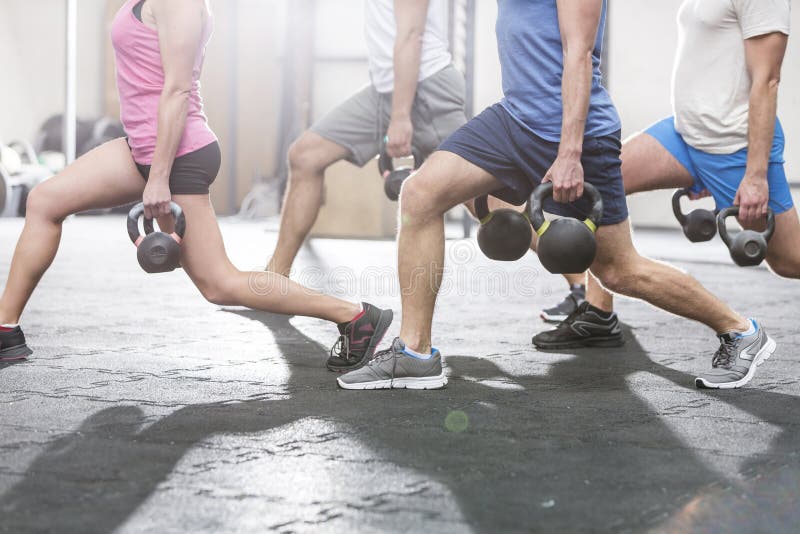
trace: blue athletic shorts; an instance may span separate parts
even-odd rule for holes
[[[503,189],[491,193],[494,197],[519,205],[527,201],[556,158],[559,144],[541,138],[519,122],[501,104],[495,104],[474,118],[454,133],[439,146],[439,150],[451,152],[461,157],[492,175],[504,185]],[[586,139],[583,146],[582,161],[585,181],[595,186],[602,195],[604,207],[601,225],[617,224],[627,219],[628,213],[621,171],[620,153],[621,149],[620,131],[608,135]],[[582,198],[571,204],[557,203],[549,198],[543,208],[550,213],[584,219],[591,212],[587,199]]]
[[[697,192],[706,189],[710,192],[720,210],[733,205],[734,198],[745,173],[747,161],[747,147],[731,154],[709,154],[693,148],[687,144],[675,129],[673,117],[669,117],[648,128],[645,132],[656,139],[692,176],[695,182],[691,189]],[[783,213],[794,207],[790,187],[786,177],[784,166],[784,135],[780,121],[776,121],[775,131],[767,177],[770,197],[769,206],[775,214]]]

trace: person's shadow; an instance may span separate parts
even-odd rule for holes
[[[53,443],[30,466],[23,479],[0,498],[0,531],[17,532],[57,530],[67,532],[109,532],[123,525],[169,476],[186,452],[214,435],[260,433],[313,416],[335,425],[338,436],[359,443],[358,458],[379,458],[395,467],[382,471],[380,462],[353,461],[348,469],[369,469],[373,478],[407,469],[425,480],[411,485],[401,477],[391,482],[397,491],[371,494],[369,487],[354,487],[350,493],[327,505],[325,518],[307,518],[298,510],[296,520],[275,524],[267,513],[263,527],[294,531],[326,518],[343,529],[357,525],[364,514],[396,514],[409,529],[449,530],[466,526],[479,531],[536,530],[553,531],[610,530],[621,531],[651,527],[677,514],[680,526],[702,524],[703,515],[686,515],[684,508],[697,496],[731,484],[727,478],[710,469],[632,388],[628,379],[638,372],[653,373],[693,393],[693,377],[651,361],[631,333],[625,349],[580,350],[553,363],[545,374],[507,374],[489,358],[454,356],[447,358],[451,380],[449,389],[438,392],[401,391],[363,392],[337,391],[332,376],[321,365],[328,350],[298,331],[286,317],[251,311],[235,312],[270,328],[288,367],[287,396],[276,400],[257,398],[243,402],[199,404],[181,409],[146,427],[142,411],[133,405],[108,408],[89,417],[78,431]],[[800,430],[796,397],[756,389],[751,392],[707,393],[712,402],[725,402],[782,429],[765,458],[754,459],[747,469],[772,475],[769,458],[782,457],[782,469],[797,477],[796,446]],[[462,518],[416,510],[401,499],[408,493],[426,498],[443,487],[458,507]],[[534,360],[541,357],[533,350],[523,357]],[[720,505],[714,501],[709,509],[716,514]],[[761,508],[758,520],[772,510]],[[693,401],[682,407],[691,412]]]

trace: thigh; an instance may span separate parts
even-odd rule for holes
[[[486,171],[456,154],[445,151],[437,151],[427,160],[419,170],[406,181],[403,188],[403,198],[401,202],[401,209],[405,209],[403,202],[430,202],[438,208],[447,210],[481,195],[489,193],[501,187],[502,183]],[[407,190],[413,193],[414,199],[408,199]]]
[[[228,258],[215,213],[209,195],[175,195],[172,200],[180,205],[186,218],[186,229],[181,248],[181,264],[183,268],[196,285],[202,286],[215,279],[223,280],[234,268]]]
[[[350,157],[351,153],[350,149],[319,134],[312,130],[308,130],[301,135],[293,145],[293,150],[299,150],[303,158],[307,158],[312,161],[314,165],[322,168],[326,168],[336,162]]]
[[[626,196],[635,193],[660,189],[679,188],[688,188],[694,185],[695,179],[686,167],[655,137],[648,133],[639,133],[626,140],[623,144],[621,155],[622,165],[622,173]]]
[[[368,86],[363,89],[335,108],[314,124],[309,130],[333,143],[347,149],[346,159],[359,166],[363,166],[378,154],[380,140],[385,133],[379,130],[388,128],[388,123],[381,128],[379,117],[380,103],[383,97],[375,91],[374,87]]]
[[[113,207],[128,203],[141,198],[145,183],[135,164],[126,140],[118,139],[103,144],[82,156],[54,177],[40,184],[36,189],[38,198],[53,199],[53,207],[58,211],[54,215],[62,218],[72,214],[92,209],[100,209]]]
[[[797,210],[793,208],[780,214],[776,215],[776,227],[773,235],[769,242],[768,247],[767,261],[771,265],[783,265],[787,264],[796,265],[800,265],[800,223]]]

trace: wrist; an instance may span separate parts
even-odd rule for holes
[[[582,153],[582,145],[560,143],[558,152],[557,157],[563,159],[580,160]]]
[[[390,117],[391,121],[409,121],[411,116],[410,110],[406,111],[407,110],[392,110]]]

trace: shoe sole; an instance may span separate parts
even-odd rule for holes
[[[725,383],[713,383],[705,381],[702,377],[697,377],[695,380],[696,387],[702,389],[732,389],[739,388],[745,385],[754,377],[758,367],[764,363],[773,354],[776,349],[777,343],[767,335],[767,342],[757,354],[753,362],[745,376],[738,381]]]
[[[552,350],[576,348],[607,348],[620,347],[625,344],[625,339],[621,336],[604,336],[600,337],[589,338],[580,341],[560,342],[555,342],[551,343],[545,342],[537,342],[535,339],[531,341],[537,349]]]
[[[544,311],[540,312],[540,317],[544,322],[551,323],[559,323],[563,321],[569,316],[564,314],[560,315],[551,315]]]
[[[337,378],[337,382],[340,388],[348,390],[364,390],[397,389],[430,390],[443,388],[449,383],[443,369],[440,375],[429,377],[409,377],[381,380],[369,382],[350,384],[343,382],[341,378]]]
[[[344,373],[359,369],[372,359],[376,348],[381,342],[393,320],[393,310],[382,310],[376,328],[366,352],[363,358],[356,364],[352,366],[344,367],[333,366],[326,364],[328,370],[339,373]]]
[[[12,347],[6,349],[0,350],[0,362],[11,361],[15,361],[25,359],[34,352],[26,345],[24,344]]]

